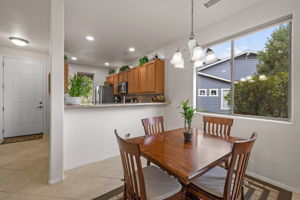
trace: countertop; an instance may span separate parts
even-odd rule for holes
[[[73,109],[90,108],[98,108],[115,107],[122,107],[139,106],[150,106],[163,105],[167,105],[171,103],[169,102],[153,102],[149,103],[108,103],[93,105],[65,105],[65,109]]]

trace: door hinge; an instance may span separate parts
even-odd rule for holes
[[[3,83],[2,88],[4,91],[4,85]]]
[[[2,67],[4,67],[4,60],[2,63]]]
[[[3,128],[2,131],[3,135],[5,131],[4,130]]]
[[[2,107],[2,111],[4,112],[4,107]]]

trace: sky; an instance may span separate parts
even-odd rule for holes
[[[259,31],[257,32],[251,33],[247,35],[234,39],[235,53],[236,54],[238,54],[245,51],[258,51],[264,49],[265,45],[266,41],[267,43],[268,38],[270,38],[273,31],[277,29],[280,25],[276,25]],[[230,41],[229,41],[222,43],[211,47],[211,48],[220,59],[222,59],[230,57],[231,51],[231,47]]]

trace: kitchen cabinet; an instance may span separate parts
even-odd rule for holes
[[[119,83],[123,82],[127,82],[128,78],[127,75],[128,75],[127,71],[123,72],[122,72],[118,74],[119,76]]]
[[[164,62],[161,60],[158,59],[151,61],[140,66],[140,70],[139,76],[140,74],[139,80],[140,84],[140,93],[144,93],[163,94],[164,92]]]
[[[68,82],[69,77],[68,79],[69,74],[69,70],[68,63],[64,63],[64,93],[67,93],[68,91],[68,84],[69,80]]]
[[[118,90],[119,76],[118,74],[114,74],[113,76],[112,74],[113,80],[113,85],[114,95],[118,95]]]
[[[128,70],[127,74],[128,82],[128,94],[136,94],[140,93],[139,82],[139,72],[140,68],[139,67],[135,67],[133,68],[129,70]]]
[[[111,75],[106,78],[107,84],[112,86],[114,84],[113,79],[113,75]]]

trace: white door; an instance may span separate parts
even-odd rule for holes
[[[44,129],[44,72],[43,62],[10,57],[4,57],[4,138],[38,133],[43,133]]]

